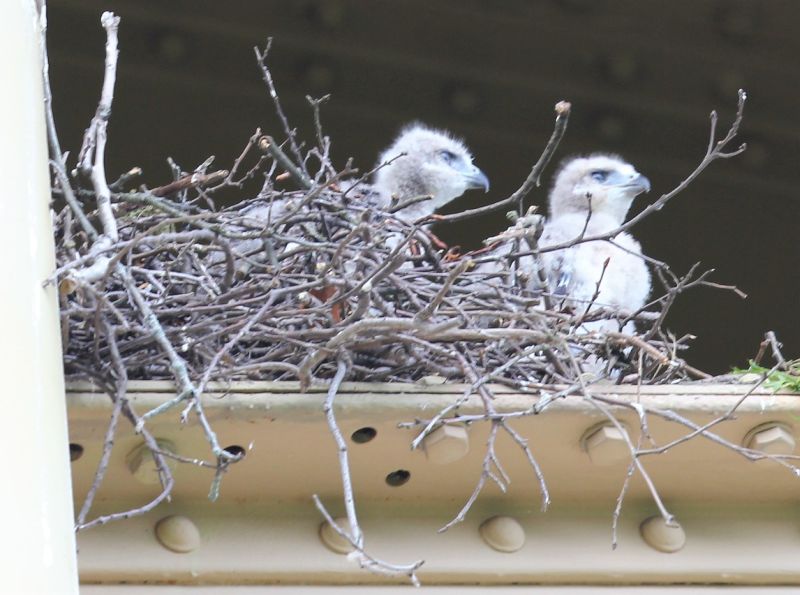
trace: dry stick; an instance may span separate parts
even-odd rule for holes
[[[191,188],[195,188],[215,184],[227,178],[230,173],[226,170],[219,170],[208,174],[196,172],[182,177],[166,185],[151,189],[150,192],[153,196],[160,197],[164,197]]]
[[[454,525],[462,522],[484,488],[487,479],[492,479],[502,491],[506,492],[506,484],[510,482],[500,463],[494,451],[498,427],[502,427],[522,449],[531,465],[538,480],[542,497],[542,509],[546,511],[550,498],[542,471],[524,439],[508,425],[502,415],[497,418],[492,420],[480,477],[473,491],[465,504],[454,518],[437,531],[444,532]],[[481,384],[473,367],[462,354],[455,350],[453,354],[461,366],[473,386],[478,386],[478,391],[481,396],[486,413],[492,416],[497,416],[492,401],[494,397],[485,385]],[[491,470],[492,464],[500,472],[505,482],[501,481]]]
[[[356,559],[361,567],[369,571],[390,576],[403,575],[408,577],[412,585],[416,587],[420,587],[420,581],[415,572],[424,564],[424,560],[420,560],[414,563],[407,565],[394,565],[373,557],[363,550],[357,547],[349,533],[337,524],[335,520],[322,503],[318,496],[315,493],[312,498],[318,511],[322,514],[328,524],[339,536],[348,541],[355,551],[356,555]]]
[[[347,445],[336,422],[334,410],[334,401],[339,388],[347,373],[348,367],[344,359],[340,358],[337,364],[337,370],[336,374],[331,382],[323,408],[323,412],[334,440],[336,442],[344,495],[344,503],[347,516],[350,525],[351,541],[359,548],[363,548],[364,538],[357,519],[349,465]]]
[[[396,213],[409,206],[420,203],[428,201],[433,199],[432,195],[419,195],[394,204],[389,207],[388,212],[392,214]]]
[[[408,576],[411,581],[416,587],[420,584],[416,576],[416,570],[422,565],[423,560],[410,565],[396,565],[380,561],[366,554],[364,547],[364,536],[358,522],[349,464],[347,444],[336,421],[334,410],[334,400],[348,371],[348,364],[341,356],[337,363],[337,371],[329,386],[323,409],[329,429],[336,443],[342,483],[344,503],[349,527],[349,532],[344,531],[334,520],[322,504],[317,494],[313,495],[314,502],[334,530],[347,540],[356,550],[356,558],[362,568],[384,575],[395,576],[399,574]]]
[[[259,149],[270,154],[290,175],[303,189],[310,189],[313,187],[313,183],[308,178],[287,156],[271,136],[265,134],[258,144]]]
[[[636,469],[633,458],[628,466],[625,478],[616,501],[614,510],[612,514],[611,539],[612,549],[615,550],[618,544],[618,526],[621,515],[623,503],[628,491],[631,481]],[[638,361],[638,373],[636,403],[640,421],[640,431],[636,446],[636,452],[640,454],[643,441],[646,435],[652,441],[647,424],[646,413],[643,407],[639,405],[640,398],[641,384],[643,373],[643,352],[640,350]]]
[[[174,478],[159,449],[157,441],[148,430],[143,430],[141,434],[154,460],[162,486],[161,492],[147,504],[122,512],[101,516],[87,523],[84,517],[79,516],[76,526],[76,531],[84,530],[118,520],[122,520],[142,515],[153,509],[170,496],[174,485]],[[110,333],[108,335],[112,361],[117,375],[116,384],[116,396],[115,407],[118,403],[125,414],[134,426],[138,425],[138,419],[129,402],[126,393],[128,380],[127,372],[118,348],[117,342],[110,324],[106,323],[106,328]],[[102,481],[106,468],[99,465],[92,486],[95,492],[88,493],[81,512],[85,509],[87,515],[91,506],[90,494],[93,498]],[[109,436],[108,431],[104,445],[104,455],[106,450],[110,453],[114,435]],[[113,422],[109,424],[109,432]]]
[[[542,510],[544,511],[550,506],[550,496],[542,470],[529,448],[526,440],[507,424],[508,415],[497,415],[493,408],[490,404],[486,414],[494,424],[495,420],[512,438],[522,449],[538,480],[542,499]],[[471,385],[464,392],[461,397],[452,404],[444,408],[426,424],[424,428],[411,443],[412,450],[418,448],[426,436],[440,423],[447,424],[450,420],[444,420],[445,416],[466,402],[475,391],[480,389],[489,379],[490,374],[485,374],[481,378],[477,378],[473,370]],[[397,427],[410,427],[415,424],[400,423]],[[482,483],[473,494],[477,497],[483,486]],[[531,409],[521,413],[525,415],[538,412]],[[526,351],[516,359],[526,357],[530,354]],[[431,345],[430,347],[441,352],[446,351]],[[464,515],[472,504],[468,502],[469,506],[465,506]],[[462,358],[459,362],[464,366],[468,365]],[[484,416],[475,417],[486,420]],[[487,404],[489,401],[485,399],[483,403]],[[509,361],[504,365],[510,365]]]
[[[304,161],[298,145],[295,139],[296,132],[290,126],[284,112],[270,71],[266,63],[266,60],[272,45],[273,38],[269,37],[263,53],[256,45],[254,51],[261,70],[263,79],[267,86],[277,114],[282,124],[290,145],[291,150],[301,167],[305,170]],[[307,171],[304,171],[304,177],[307,181]]]
[[[628,466],[622,486],[618,495],[612,515],[611,532],[611,541],[612,549],[616,549],[618,545],[618,527],[621,516],[623,503],[629,488],[631,480],[636,470],[636,466],[632,457]],[[641,447],[644,434],[645,433],[641,432],[636,445],[637,452]]]
[[[528,440],[524,438],[506,422],[506,419],[499,422],[501,426],[507,432],[523,451],[529,464],[532,468],[537,479],[540,490],[541,498],[541,504],[540,511],[545,512],[548,510],[551,500],[543,472],[538,462],[534,456],[528,445]]]
[[[662,209],[671,199],[684,190],[713,162],[719,159],[726,159],[734,157],[742,153],[746,148],[746,143],[741,144],[737,149],[726,152],[725,148],[735,137],[738,132],[743,116],[743,111],[747,96],[741,88],[738,93],[738,100],[736,116],[727,133],[721,140],[716,141],[717,114],[713,110],[710,115],[711,122],[708,147],[706,153],[697,167],[671,191],[663,195],[632,218],[615,229],[607,232],[538,248],[536,251],[520,252],[518,256],[539,254],[571,247],[579,243],[611,239],[620,233],[628,230],[645,218]]]
[[[46,6],[43,1],[40,7],[40,24],[41,34],[40,41],[43,63],[43,81],[45,114],[50,153],[51,166],[62,190],[66,201],[83,230],[92,241],[97,240],[98,234],[81,207],[68,179],[64,162],[64,157],[57,134],[52,108],[53,99],[49,76],[49,60],[46,39],[47,25]]]
[[[113,241],[118,241],[116,220],[111,209],[110,190],[106,181],[104,158],[108,124],[113,100],[118,57],[118,32],[120,19],[111,12],[104,12],[101,16],[101,23],[106,32],[106,51],[104,76],[100,100],[95,114],[85,135],[78,159],[78,167],[84,175],[90,175],[96,197],[98,213],[104,233]]]
[[[101,254],[119,239],[117,225],[111,206],[110,191],[106,180],[104,160],[108,121],[111,113],[116,75],[118,56],[118,31],[120,19],[110,12],[104,12],[101,16],[101,23],[106,32],[106,50],[104,76],[100,100],[96,112],[84,137],[78,160],[78,168],[83,174],[91,177],[91,181],[94,189],[98,215],[103,231],[102,235],[94,239],[90,252],[96,258],[94,266],[76,273],[79,283],[82,277],[93,279],[108,268],[108,256]],[[66,179],[64,163],[63,171],[58,177],[62,180],[62,190]],[[71,186],[69,191],[65,190],[65,196],[71,193]]]
[[[489,205],[450,215],[440,215],[430,216],[425,219],[443,222],[455,222],[492,212],[516,203],[521,210],[524,199],[534,187],[538,187],[541,182],[541,175],[550,161],[566,131],[571,108],[571,104],[566,101],[560,101],[555,106],[556,117],[554,130],[541,155],[520,188],[507,198]]]
[[[705,429],[700,425],[670,410],[649,407],[646,409],[649,414],[654,415],[696,431],[700,435],[713,442],[741,455],[751,461],[766,459],[774,461],[791,470],[795,476],[800,476],[800,468],[785,462],[789,460],[800,460],[800,455],[773,455],[743,447],[739,444],[733,443],[718,435]],[[630,402],[604,395],[596,395],[592,395],[596,401],[616,407],[627,408],[633,408]],[[681,439],[681,442],[688,441],[692,436],[686,436]]]
[[[250,152],[252,148],[256,146],[262,135],[260,128],[256,128],[254,134],[250,137],[241,154],[237,157],[224,180],[217,185],[207,189],[209,193],[215,192],[224,186],[233,186],[241,189],[244,181],[251,179],[260,168],[265,157],[260,157],[256,165],[246,172],[239,180],[235,180],[235,177],[238,173],[241,165]]]
[[[493,451],[493,446],[497,433],[498,425],[495,421],[491,422],[489,435],[487,439],[487,449],[482,464],[481,473],[475,487],[464,505],[459,511],[454,518],[438,529],[437,532],[442,533],[446,531],[453,526],[462,522],[482,491],[486,482],[491,476],[490,468],[492,463]],[[498,484],[504,492],[502,484]]]
[[[434,297],[426,307],[421,310],[416,314],[415,319],[420,321],[424,321],[430,318],[437,310],[446,296],[456,279],[475,263],[469,259],[464,259],[452,270]]]
[[[590,392],[584,381],[578,365],[568,345],[565,345],[564,348],[577,374],[577,378],[582,388],[582,397],[605,415],[605,416],[619,432],[625,441],[631,453],[632,461],[647,486],[653,500],[666,524],[671,526],[675,522],[674,517],[666,508],[652,480],[639,459],[637,454],[637,450],[624,427],[608,408]]]
[[[312,108],[316,135],[317,137],[318,147],[320,151],[325,151],[329,141],[323,134],[320,112],[320,106],[328,101],[332,95],[327,94],[319,98],[313,98],[309,95],[306,95],[306,100]]]
[[[93,254],[80,257],[56,269],[49,281],[70,273],[83,284],[89,283],[100,280],[106,280],[117,264],[143,241],[156,239],[161,243],[165,243],[186,241],[192,243],[199,240],[219,245],[225,255],[225,274],[221,282],[222,288],[226,290],[232,283],[234,272],[234,265],[231,245],[218,234],[206,228],[198,229],[184,232],[164,233],[154,236],[153,232],[167,225],[178,223],[191,223],[196,216],[186,215],[163,220],[128,240],[120,241],[113,244],[109,244]],[[104,256],[101,266],[94,265],[75,271],[76,268],[100,256]],[[113,252],[113,257],[107,256]]]
[[[544,475],[539,465],[529,447],[527,440],[520,435],[509,425],[505,419],[499,419],[498,423],[523,451],[536,476],[540,490],[542,503],[540,508],[543,512],[547,510],[550,502],[550,498]],[[481,383],[473,366],[462,355],[458,354],[460,363],[467,366],[467,375],[473,384],[478,386],[479,395],[481,394],[485,409],[488,413],[497,415],[493,403],[494,397],[489,389],[485,384]],[[494,463],[499,467],[499,461],[493,456]],[[491,444],[493,453],[494,441]]]
[[[789,367],[780,349],[781,345],[778,341],[774,331],[768,331],[765,335],[765,340],[771,348],[774,359],[778,362],[778,366],[784,370],[788,370]]]
[[[110,194],[105,176],[104,159],[107,123],[112,104],[117,62],[117,37],[119,18],[106,11],[100,20],[107,32],[106,56],[106,75],[97,113],[85,137],[81,163],[84,173],[90,173],[97,199],[100,218],[103,226],[104,235],[116,241],[118,237],[116,220],[110,206]],[[145,325],[167,355],[180,390],[179,396],[166,404],[176,403],[188,398],[192,400],[201,426],[214,454],[217,458],[219,467],[211,487],[210,498],[215,499],[219,489],[219,483],[228,463],[237,461],[242,457],[233,455],[220,447],[219,442],[204,413],[197,390],[189,378],[185,360],[179,356],[169,340],[163,327],[136,285],[128,269],[118,262],[114,266],[115,273],[123,282],[129,295],[142,315]],[[138,421],[136,428],[140,433],[149,414],[145,414]],[[90,131],[94,128],[96,136],[94,140]],[[93,151],[94,160],[90,160],[89,155]]]
[[[258,323],[273,305],[277,299],[290,291],[288,290],[272,290],[266,301],[261,307],[221,349],[217,351],[208,364],[198,384],[198,393],[202,394],[221,360],[236,344],[240,342],[247,333],[249,333],[253,326]]]
[[[125,286],[133,302],[143,317],[143,322],[155,341],[167,356],[173,373],[179,389],[178,395],[173,399],[154,408],[140,417],[140,421],[136,428],[137,432],[141,430],[148,419],[166,411],[189,399],[193,400],[196,407],[198,400],[198,390],[192,382],[189,376],[186,362],[177,352],[169,340],[163,327],[150,306],[141,294],[128,270],[119,263],[115,271]],[[240,458],[224,450],[220,445],[215,433],[210,427],[203,413],[201,408],[197,408],[197,415],[213,453],[221,461],[234,461]]]
[[[732,420],[733,415],[744,402],[749,397],[765,382],[774,371],[778,368],[779,364],[777,364],[772,369],[762,374],[760,379],[739,399],[723,414],[703,425],[698,427],[688,434],[661,446],[655,447],[648,449],[638,449],[639,456],[643,456],[657,454],[661,454],[674,447],[708,431],[713,427],[725,421]]]
[[[103,441],[103,449],[90,488],[85,497],[75,522],[76,526],[83,526],[94,502],[97,491],[102,483],[105,476],[113,447],[120,415],[126,398],[127,382],[122,379],[117,379],[116,388],[116,394],[113,400],[114,404]],[[107,328],[107,332],[113,332],[113,330]]]
[[[140,167],[133,167],[128,171],[120,175],[117,180],[109,184],[109,187],[112,192],[117,192],[124,191],[125,186],[142,175],[143,171]]]

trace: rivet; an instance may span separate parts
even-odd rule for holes
[[[487,545],[496,550],[501,552],[508,553],[515,552],[522,548],[525,543],[526,538],[524,530],[520,524],[515,518],[507,516],[495,516],[484,521],[481,525],[479,531],[481,537]]]
[[[603,466],[613,465],[630,460],[631,452],[624,435],[616,425],[605,423],[589,429],[581,439],[581,445],[583,449],[589,456],[593,464]]]
[[[663,517],[658,515],[649,518],[642,522],[640,526],[640,532],[644,541],[652,548],[665,553],[673,553],[678,551],[683,548],[686,542],[686,535],[682,527],[676,522],[671,526],[667,524]]]
[[[428,460],[436,464],[448,464],[460,459],[467,455],[469,448],[469,439],[467,430],[464,426],[454,425],[443,425],[438,428],[425,437],[422,444]]]
[[[350,542],[339,534],[326,520],[320,525],[319,532],[319,536],[321,541],[327,548],[336,553],[343,554],[347,554],[351,552],[353,548]],[[350,532],[350,526],[346,517],[334,519],[335,523],[345,532]]]
[[[187,553],[192,551],[199,547],[201,540],[199,531],[195,524],[188,518],[184,516],[172,515],[161,519],[155,526],[155,536],[162,546],[176,553]]]
[[[146,443],[142,443],[130,451],[126,458],[128,468],[133,476],[140,482],[144,484],[158,484],[160,480],[157,466],[150,450]],[[168,440],[157,439],[156,441],[160,450],[167,451],[178,454],[174,443]],[[164,461],[170,469],[174,469],[176,464],[174,460],[164,456]]]
[[[755,450],[772,455],[791,455],[795,450],[796,442],[790,427],[784,424],[777,422],[769,422],[755,427],[748,432],[743,441],[743,445],[747,448]]]

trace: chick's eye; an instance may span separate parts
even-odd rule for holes
[[[590,176],[594,180],[601,183],[605,182],[608,178],[609,172],[605,170],[596,170],[591,172]]]
[[[454,162],[458,157],[452,152],[448,150],[441,150],[439,154],[443,160],[449,164]]]

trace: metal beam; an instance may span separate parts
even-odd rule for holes
[[[0,334],[0,376],[10,381],[3,395],[6,410],[0,418],[0,433],[6,446],[3,487],[0,491],[0,505],[5,517],[2,545],[9,563],[3,564],[0,585],[6,593],[77,593],[77,569],[71,505],[71,490],[57,297],[54,288],[42,284],[55,268],[53,237],[49,208],[50,190],[44,114],[39,22],[33,0],[9,0],[0,6],[0,55],[4,56],[2,69],[3,91],[0,95],[0,178],[3,182],[0,192],[0,247],[3,290],[2,327]]]
[[[664,553],[641,524],[657,512],[643,482],[635,476],[624,503],[617,550],[611,548],[611,517],[630,460],[604,445],[597,451],[587,450],[585,439],[603,418],[582,398],[555,401],[544,413],[515,419],[511,425],[527,439],[547,478],[553,502],[549,512],[541,512],[537,483],[520,448],[510,440],[497,440],[496,453],[512,481],[506,494],[489,485],[462,523],[441,534],[437,532],[463,505],[479,476],[489,428],[481,421],[447,437],[448,448],[429,444],[426,452],[408,450],[415,431],[397,428],[399,422],[428,418],[463,394],[464,385],[344,384],[337,400],[337,419],[348,442],[355,495],[368,549],[381,558],[403,563],[426,559],[419,576],[425,585],[672,585],[677,584],[800,585],[797,494],[800,480],[786,469],[768,461],[752,462],[705,438],[695,438],[665,453],[641,458],[663,498],[682,526],[686,540],[676,553]],[[319,585],[385,583],[326,546],[311,495],[317,492],[335,516],[343,512],[335,445],[324,420],[320,387],[299,394],[296,383],[242,383],[210,390],[204,408],[223,446],[241,445],[248,454],[226,474],[218,503],[206,500],[212,471],[188,465],[177,466],[173,501],[147,515],[80,534],[82,580],[97,585],[95,593],[115,593],[99,587],[120,582],[181,585],[314,584]],[[706,423],[726,412],[748,391],[749,385],[695,385],[643,387],[607,386],[596,391]],[[108,398],[86,384],[70,388],[71,439],[85,448],[83,458],[74,463],[77,499],[89,488],[100,451],[109,408]],[[97,515],[142,505],[159,490],[141,469],[132,469],[132,455],[142,441],[128,428],[117,437]],[[800,397],[758,390],[738,407],[736,416],[715,426],[715,433],[735,444],[747,443],[754,430],[772,422],[783,428],[791,445],[800,411]],[[179,425],[177,412],[150,420],[150,430],[185,457],[209,457],[200,427]],[[130,388],[130,403],[142,412],[173,396],[168,382],[135,382]],[[494,404],[498,412],[524,410],[537,398],[498,387]],[[480,526],[497,515],[513,519],[497,534],[519,550],[513,552],[497,551]],[[648,431],[661,444],[690,433],[686,428],[651,415]],[[179,553],[164,544],[158,522],[173,515],[181,516]],[[409,480],[400,486],[390,485],[386,476],[402,468]],[[635,433],[637,416],[619,409],[618,416]],[[481,411],[481,403],[475,398],[458,409],[463,414]],[[358,432],[374,438],[366,442],[354,439]]]

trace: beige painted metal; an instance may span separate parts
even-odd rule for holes
[[[4,520],[0,590],[5,593],[77,593],[77,584],[68,449],[57,300],[53,287],[43,288],[43,282],[54,270],[53,236],[49,210],[50,195],[44,113],[39,28],[33,0],[6,0],[0,3],[0,48],[3,88],[0,98],[0,243],[2,286],[0,349],[0,376],[6,380],[2,397],[5,411],[0,419],[0,431],[5,447],[0,505]]]
[[[133,585],[87,585],[81,588],[82,595],[257,595],[277,593],[284,595],[369,595],[405,595],[409,593],[430,592],[440,595],[456,595],[463,592],[485,595],[507,595],[511,588],[516,592],[533,593],[540,595],[735,595],[796,595],[798,589],[792,586],[750,587],[706,586],[599,586],[519,586],[515,588],[506,586],[482,586],[470,585],[423,587],[419,590],[410,591],[408,586],[291,586],[285,585],[263,586],[175,586],[152,585],[143,586]]]
[[[548,480],[554,505],[542,514],[535,480],[520,449],[509,440],[499,439],[496,451],[513,482],[506,494],[489,485],[463,523],[441,534],[436,531],[461,508],[479,476],[487,432],[485,424],[473,424],[469,432],[470,449],[465,456],[443,466],[408,448],[415,432],[397,427],[398,422],[428,417],[463,394],[464,386],[345,384],[337,400],[337,416],[345,437],[368,426],[376,431],[373,441],[349,444],[355,496],[368,548],[378,557],[402,563],[426,559],[419,576],[425,585],[658,585],[691,584],[695,587],[660,592],[705,592],[698,586],[711,583],[749,587],[743,592],[760,593],[759,585],[800,587],[800,479],[778,466],[749,463],[708,440],[695,439],[664,454],[643,459],[661,494],[685,531],[686,545],[673,554],[657,551],[642,538],[639,525],[656,512],[641,479],[634,478],[623,510],[617,550],[611,549],[611,516],[626,470],[626,463],[596,466],[582,446],[582,438],[603,419],[580,398],[554,402],[545,414],[515,420],[512,425],[528,440]],[[81,576],[89,593],[126,593],[102,586],[121,582],[209,586],[207,593],[247,593],[220,585],[383,584],[385,580],[357,568],[346,556],[330,550],[320,538],[320,517],[310,499],[317,492],[336,517],[343,513],[335,445],[324,422],[322,387],[300,394],[293,383],[241,383],[207,394],[205,408],[224,446],[239,445],[248,453],[225,477],[218,503],[206,500],[211,471],[179,464],[173,501],[149,515],[87,531],[79,536]],[[605,392],[671,410],[703,424],[729,409],[749,387],[693,385],[636,388],[608,386]],[[73,464],[77,499],[88,489],[99,453],[109,409],[108,398],[85,384],[69,390],[71,439],[85,447],[84,456]],[[742,404],[735,418],[715,426],[720,435],[738,445],[752,429],[770,422],[796,433],[800,424],[800,397],[759,391]],[[97,513],[143,504],[157,490],[132,478],[125,456],[140,440],[127,428],[116,442]],[[208,457],[208,447],[198,427],[178,425],[178,411],[151,420],[157,438],[172,441],[186,457]],[[198,528],[201,543],[189,553],[176,553],[163,547],[156,537],[156,523],[167,515],[183,515]],[[525,538],[518,551],[496,551],[481,537],[481,524],[497,515],[515,518]],[[132,383],[130,401],[141,412],[171,396],[168,383]],[[535,397],[497,388],[496,410],[507,411],[530,406]],[[652,417],[649,431],[662,444],[688,432]],[[387,485],[386,475],[401,469],[410,473],[410,480],[398,488]],[[622,411],[619,416],[628,428],[639,427],[635,417]],[[481,410],[477,398],[459,408],[464,413]]]

